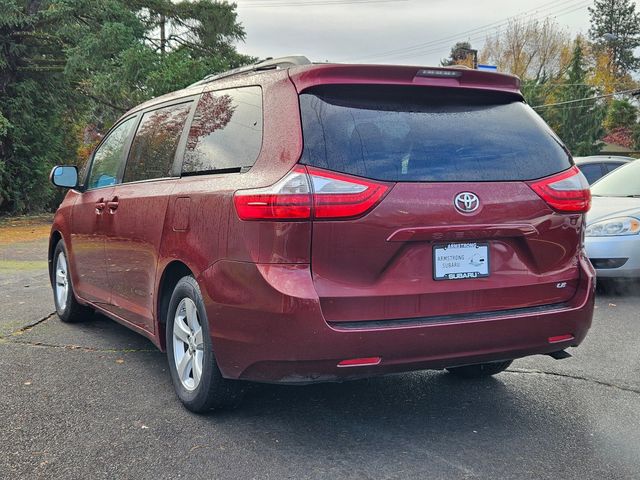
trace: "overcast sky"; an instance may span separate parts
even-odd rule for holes
[[[582,0],[437,0],[236,0],[240,20],[246,31],[246,42],[237,46],[240,52],[262,58],[302,53],[314,61],[352,61],[376,63],[399,63],[423,65],[436,65],[448,55],[451,46],[457,41],[471,41],[473,48],[481,48],[487,35],[495,35],[509,17],[525,13],[526,21],[549,16],[555,18],[559,24],[573,34],[587,32],[589,25],[588,7],[593,2]]]

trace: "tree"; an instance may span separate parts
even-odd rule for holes
[[[628,0],[594,0],[594,6],[589,8],[591,26],[589,30],[589,37],[596,46],[599,52],[607,51],[610,56],[610,69],[617,76],[623,76],[632,71],[637,70],[640,66],[640,58],[635,56],[634,49],[640,46],[640,15],[635,9],[635,3]]]
[[[632,138],[633,142],[633,148],[636,150],[640,150],[640,123],[638,123],[633,126],[631,133]]]
[[[637,107],[628,100],[624,99],[613,99],[609,104],[606,117],[603,124],[608,134],[602,139],[608,143],[614,143],[629,148],[633,148],[638,129],[637,125],[638,111]]]
[[[588,78],[588,83],[601,89],[602,93],[606,94],[610,94],[614,92],[618,89],[623,89],[630,88],[632,83],[632,78],[619,78],[611,68],[612,62],[611,51],[591,48],[591,56],[593,68]]]
[[[149,98],[182,88],[206,75],[249,63],[254,59],[237,53],[235,43],[244,39],[244,30],[238,22],[235,4],[210,0],[182,1],[154,0],[0,0],[0,212],[24,212],[41,210],[51,206],[54,194],[46,179],[52,165],[58,163],[78,163],[85,160],[96,140],[124,111]]]
[[[498,66],[498,70],[516,75],[523,79],[531,79],[538,80],[544,77],[549,78],[561,72],[563,65],[563,53],[570,44],[568,33],[559,27],[555,21],[548,18],[543,21],[536,20],[512,19],[501,34],[487,37],[480,57],[482,63],[491,63]]]
[[[632,129],[637,122],[638,110],[632,103],[625,99],[613,99],[608,108],[606,117],[604,121],[604,127],[609,131],[618,128],[623,128]]]
[[[587,73],[583,44],[580,38],[575,41],[571,59],[566,71],[562,77],[562,84],[558,85],[554,98],[556,105],[552,104],[548,107],[540,109],[543,116],[573,154],[578,156],[595,154],[599,151],[598,142],[603,134],[602,122],[605,111],[605,106],[593,98],[598,94],[597,90],[586,83]]]
[[[79,91],[105,107],[122,112],[146,99],[187,86],[207,74],[225,70],[249,63],[253,59],[235,52],[234,43],[244,38],[244,31],[238,22],[233,4],[204,0],[174,3],[168,0],[141,0],[125,3],[118,0],[84,0],[83,4],[75,0],[58,0],[64,7],[57,10],[59,16],[83,19],[65,28],[66,41],[74,47],[68,49],[67,75]],[[92,72],[87,79],[86,71]]]
[[[0,210],[19,212],[29,210],[32,206],[37,210],[48,204],[53,197],[52,188],[43,187],[52,163],[62,163],[73,156],[73,149],[65,140],[70,134],[70,126],[66,119],[66,104],[70,102],[68,85],[62,75],[64,60],[59,39],[49,33],[45,19],[40,13],[40,1],[0,0],[0,84]]]
[[[466,41],[458,42],[452,47],[448,58],[441,60],[441,66],[465,65],[473,69],[474,65],[474,55],[477,55],[477,51],[472,48],[470,43]]]

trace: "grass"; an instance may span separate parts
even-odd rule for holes
[[[7,217],[0,219],[0,245],[4,245],[45,239],[49,236],[52,220],[52,214],[40,215],[13,217]]]
[[[30,271],[43,270],[48,268],[48,264],[46,260],[0,260],[0,272],[9,272]]]

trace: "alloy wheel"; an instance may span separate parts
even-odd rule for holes
[[[175,367],[182,386],[189,391],[195,390],[198,386],[200,382],[202,374],[204,353],[203,334],[202,327],[199,320],[196,306],[192,299],[185,297],[180,302],[176,310],[173,325],[173,348]]]
[[[67,260],[64,252],[60,252],[57,258],[55,273],[55,291],[58,307],[61,311],[65,310],[68,301],[69,291],[69,277]]]

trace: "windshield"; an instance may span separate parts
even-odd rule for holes
[[[637,160],[620,167],[593,184],[591,188],[592,195],[597,196],[624,197],[633,196],[640,196],[640,161]]]
[[[531,108],[514,97],[495,92],[457,89],[389,86],[343,86],[319,87],[300,95],[304,142],[304,150],[301,163],[359,176],[386,181],[498,181],[531,180],[551,175],[570,168],[571,160],[558,138]]]

